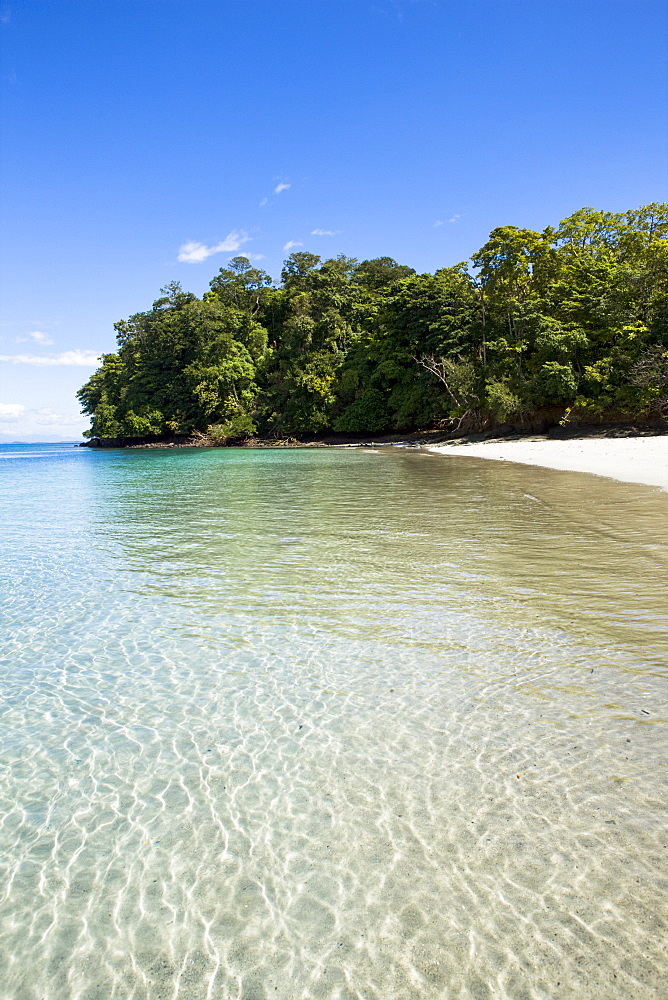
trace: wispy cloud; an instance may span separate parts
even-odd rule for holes
[[[259,207],[263,207],[267,205],[269,199],[265,196],[259,203]]]
[[[42,409],[28,411],[26,415],[32,418],[35,423],[39,425],[79,425],[82,418],[76,414],[68,414],[64,415],[48,408],[40,408]]]
[[[40,331],[32,331],[22,336],[16,337],[16,343],[30,342],[30,341],[38,343],[45,346],[53,344],[53,340],[46,334]]]
[[[260,253],[261,254],[255,254],[243,252],[238,256],[242,256],[250,261],[258,261],[264,259],[265,255]]]
[[[338,234],[342,231],[339,230],[335,231],[326,230],[317,228],[311,231],[311,235],[322,236],[333,236]]]
[[[19,419],[26,411],[26,408],[23,404],[0,403],[0,422],[13,422]]]
[[[434,222],[433,227],[436,228],[440,227],[447,223],[455,223],[461,216],[460,214],[456,214],[447,220],[438,220]]]
[[[43,439],[44,431],[40,428],[49,427],[49,440],[53,439],[52,435],[69,437],[83,430],[88,419],[74,411],[62,413],[48,407],[32,409],[18,403],[0,403],[0,441],[10,440],[18,435],[24,440],[30,440],[34,437]]]
[[[98,366],[100,357],[98,352],[76,349],[53,355],[34,355],[30,354],[8,355],[0,355],[0,362],[29,365],[41,367],[50,366],[69,366],[94,368]]]
[[[274,193],[277,195],[281,193],[281,192],[290,188],[291,184],[287,182],[279,182],[274,189]]]
[[[208,246],[200,242],[188,241],[179,248],[178,258],[179,262],[198,263],[217,253],[224,252],[234,252],[251,239],[243,230],[232,230],[223,241],[213,246]]]
[[[283,252],[286,252],[290,250],[294,247],[302,246],[304,244],[299,241],[294,241],[290,240],[283,247]]]

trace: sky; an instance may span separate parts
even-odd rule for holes
[[[543,230],[585,205],[618,212],[668,198],[668,0],[6,0],[0,0],[2,148],[1,196],[0,441],[77,441],[89,421],[80,415],[75,393],[95,369],[97,356],[115,348],[114,322],[149,307],[172,279],[199,296],[231,257],[244,253],[279,281],[282,262],[291,251],[304,249],[328,258],[342,253],[361,260],[387,255],[422,272],[467,260],[500,224]]]

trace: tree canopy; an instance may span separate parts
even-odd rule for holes
[[[84,412],[91,416],[89,436],[116,439],[204,432],[220,441],[262,435],[383,432],[462,424],[475,428],[524,419],[539,410],[614,417],[663,416],[668,415],[668,205],[652,204],[620,214],[584,208],[542,233],[509,225],[497,227],[471,260],[424,275],[387,257],[361,261],[342,256],[326,260],[304,251],[291,254],[284,263],[279,286],[241,255],[219,270],[201,300],[172,281],[148,310],[116,323],[117,351],[103,356],[101,366],[77,394]]]

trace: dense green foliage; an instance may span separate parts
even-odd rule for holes
[[[619,215],[585,208],[541,233],[509,226],[497,227],[471,262],[421,275],[387,257],[360,263],[344,256],[324,261],[307,252],[294,253],[286,260],[279,287],[241,256],[220,270],[201,301],[172,282],[150,309],[116,325],[118,346],[78,393],[84,412],[92,415],[91,435],[110,438],[205,432],[219,439],[332,431],[362,433],[456,425],[479,427],[522,420],[547,407],[568,414],[655,416],[668,414],[668,205],[651,205]]]

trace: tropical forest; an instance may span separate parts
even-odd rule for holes
[[[279,284],[241,255],[217,272],[201,300],[172,281],[148,310],[116,323],[117,351],[103,356],[101,366],[77,393],[84,413],[91,415],[91,442],[120,444],[192,436],[221,445],[255,438],[308,440],[329,435],[363,436],[426,430],[467,433],[502,427],[518,429],[631,420],[660,421],[668,415],[668,205],[653,204],[618,214],[585,207],[542,233],[509,225],[497,227],[470,260],[424,274],[389,257],[360,261],[343,255],[324,260],[309,252],[294,252],[285,260]]]

